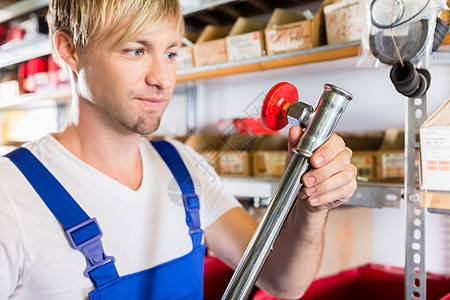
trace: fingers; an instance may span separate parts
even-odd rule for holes
[[[351,164],[348,168],[315,185],[308,187],[305,186],[304,191],[305,195],[308,196],[308,201],[312,206],[316,206],[330,203],[337,200],[343,203],[347,201],[353,194],[356,189],[356,168]]]
[[[311,205],[316,206],[330,203],[337,200],[340,204],[347,201],[352,195],[356,188],[356,167],[349,162],[353,151],[347,148],[341,138],[334,134],[333,137],[326,143],[316,151],[311,159],[311,164],[316,167],[303,176],[304,192],[308,197],[308,201]]]
[[[316,150],[310,159],[311,165],[313,166],[312,170],[305,174],[302,179],[304,186],[302,197],[300,199],[307,197],[307,201],[314,207],[319,206],[325,208],[335,207],[347,201],[353,194],[357,187],[356,178],[356,167],[350,163],[352,152],[349,148],[345,146],[343,139],[336,134],[332,134],[329,140]],[[292,126],[289,131],[289,153],[287,157],[287,162],[292,155],[291,149],[296,146],[303,132],[299,126]]]
[[[352,152],[349,148],[345,147],[342,151],[329,161],[327,161],[318,167],[314,168],[304,176],[303,181],[305,186],[309,186],[318,184],[330,178],[337,173],[341,172],[345,170],[351,166],[350,161]]]
[[[336,134],[334,132],[329,139],[320,147],[314,152],[310,159],[312,166],[315,168],[321,167],[329,162],[345,149],[345,144],[342,138]]]

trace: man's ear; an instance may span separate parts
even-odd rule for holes
[[[54,33],[53,42],[54,48],[59,58],[67,64],[72,71],[78,74],[78,60],[79,58],[76,52],[76,48],[70,35],[65,32],[61,30],[59,30]]]

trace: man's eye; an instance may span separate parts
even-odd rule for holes
[[[131,49],[133,50],[128,50],[129,53],[134,56],[138,56],[143,55],[143,49]]]
[[[177,55],[177,53],[171,52],[170,52],[166,54],[166,57],[170,60],[174,60]]]

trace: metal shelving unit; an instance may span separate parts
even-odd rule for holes
[[[240,1],[241,0],[198,0],[196,1],[181,1],[181,5],[183,14],[187,16],[198,13],[204,11],[210,10],[216,7]]]
[[[0,101],[0,111],[5,110],[21,108],[24,108],[45,102],[52,101],[61,101],[69,99],[71,96],[71,89],[60,89],[62,90],[48,91],[49,92],[32,93],[21,95],[17,97],[6,100]]]
[[[23,1],[18,1],[0,10],[0,23],[6,22],[14,19],[31,12],[44,8],[49,5],[49,0],[21,0]]]
[[[51,52],[51,45],[50,41],[46,35],[38,35],[32,39],[20,41],[13,46],[7,49],[3,47],[0,53],[0,68],[8,67],[9,66],[24,62],[30,59],[42,56],[49,55]]]
[[[401,183],[364,182],[358,182],[358,187],[356,191],[346,204],[352,206],[360,206],[376,208],[389,207],[398,209],[403,198],[404,189]],[[239,198],[250,199],[259,206],[266,206],[277,189],[280,178],[237,177],[222,176],[221,178],[224,183],[226,191],[233,194]]]

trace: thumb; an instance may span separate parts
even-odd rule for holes
[[[289,130],[288,139],[288,149],[290,152],[292,148],[296,147],[297,144],[299,140],[303,133],[302,127],[294,125],[296,126],[292,126]]]
[[[289,129],[288,138],[288,152],[285,161],[285,166],[287,166],[292,156],[293,152],[292,153],[292,148],[296,147],[297,144],[299,140],[303,133],[302,127],[294,125]]]

